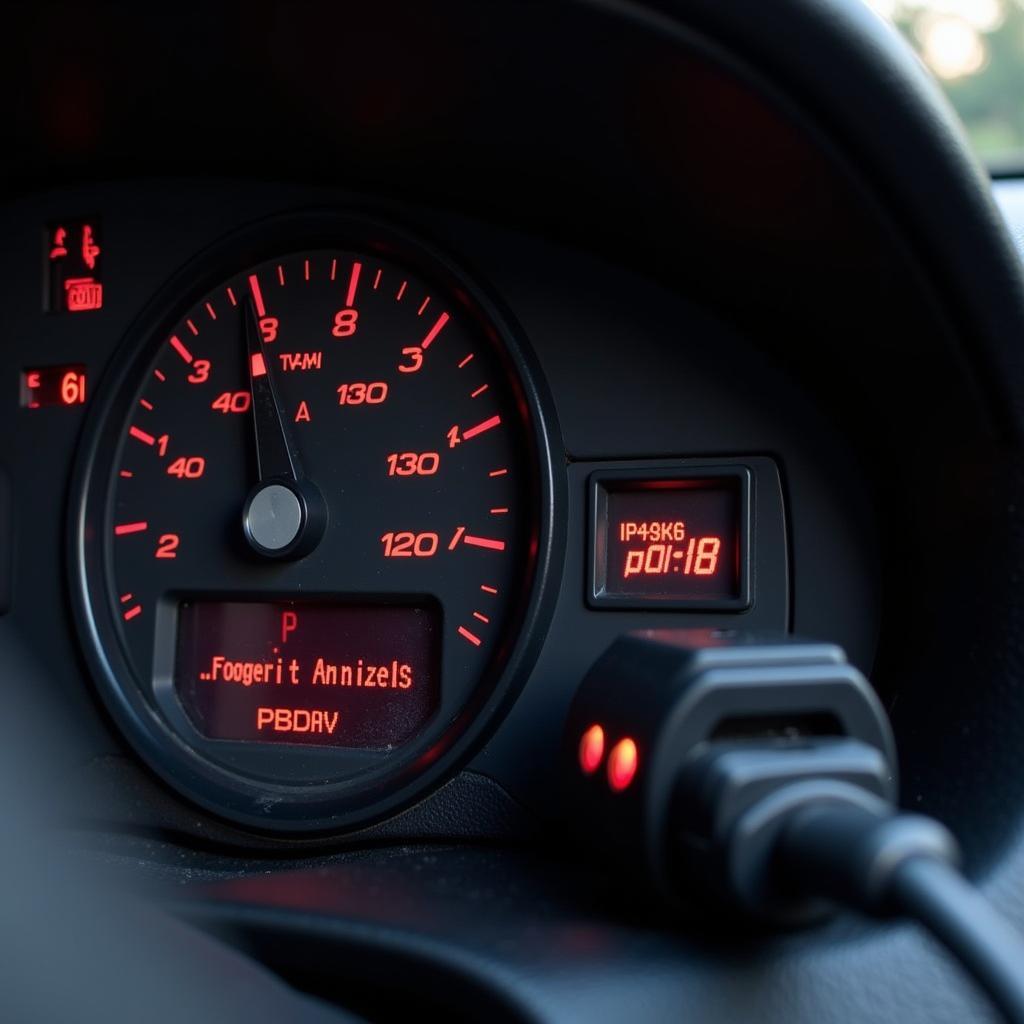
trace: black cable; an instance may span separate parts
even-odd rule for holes
[[[883,801],[846,802],[843,784],[837,784],[832,797],[818,798],[792,810],[779,832],[770,873],[764,874],[765,885],[780,885],[793,894],[822,898],[880,917],[902,916],[917,921],[948,949],[1012,1024],[1024,1024],[1024,940],[956,868],[956,844],[944,827],[929,818],[899,814]]]
[[[903,862],[893,876],[890,886],[890,898],[893,904],[928,929],[956,958],[986,992],[1009,1022],[1024,1022],[1024,943],[1019,935],[964,877],[947,864],[926,857],[914,857]]]

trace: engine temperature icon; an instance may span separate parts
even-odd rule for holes
[[[52,313],[74,313],[101,309],[103,304],[103,289],[101,269],[102,247],[100,241],[100,230],[97,220],[69,220],[49,225],[46,232],[44,305],[45,311]]]

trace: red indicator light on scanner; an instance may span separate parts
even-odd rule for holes
[[[610,788],[615,792],[620,792],[628,788],[635,778],[638,766],[638,753],[636,745],[632,739],[627,737],[619,741],[611,750],[608,760],[607,775]]]
[[[593,724],[583,734],[580,741],[578,751],[579,764],[584,774],[591,775],[598,770],[603,759],[605,747],[605,736],[603,728],[598,724]]]

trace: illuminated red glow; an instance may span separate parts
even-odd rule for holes
[[[116,525],[114,529],[115,536],[122,536],[146,531],[148,528],[148,523],[143,521],[133,523]]]
[[[475,398],[487,391],[489,386],[488,384],[483,384],[471,393],[470,397]]]
[[[463,538],[464,543],[471,546],[500,551],[505,550],[506,545],[504,541],[493,539],[480,537],[466,534]]]
[[[401,285],[396,296],[396,301],[401,301],[407,287],[407,281],[403,280]]]
[[[27,369],[23,372],[21,380],[21,405],[26,408],[37,409],[48,407],[64,407],[84,404],[87,396],[87,379],[85,367],[81,365],[70,365]]]
[[[458,626],[458,633],[471,644],[475,646],[480,646],[482,642],[481,639],[463,626]]]
[[[480,589],[484,592],[493,595],[498,595],[498,589],[491,586],[485,585],[481,585]]]
[[[259,281],[255,273],[248,276],[249,285],[257,315],[261,318],[265,316],[266,312]]]
[[[465,367],[474,358],[474,354],[471,353],[466,356],[457,364],[457,368],[461,369]]]
[[[417,316],[421,316],[424,312],[430,302],[430,296],[427,296],[419,308],[417,312]]]
[[[440,316],[423,340],[420,347],[424,350],[428,349],[434,341],[450,319],[449,314],[445,311]]]
[[[187,319],[186,324],[193,336],[198,336],[199,330],[191,319]]]
[[[130,436],[141,442],[151,446],[156,443],[156,439],[148,433],[133,425],[130,427],[129,432]]]
[[[606,525],[602,527],[604,539],[598,546],[604,560],[594,584],[613,598],[634,598],[639,600],[736,601],[741,588],[741,489],[736,478],[711,476],[686,479],[644,479],[611,486],[605,491]]]
[[[185,362],[191,364],[193,360],[192,355],[188,349],[180,340],[177,336],[172,336],[169,340],[172,347]]]
[[[126,622],[132,620],[142,612],[142,607],[139,605],[135,605],[123,613],[123,618]]]
[[[346,306],[350,307],[354,306],[356,294],[361,272],[362,266],[361,262],[354,262],[352,266],[346,297]]]
[[[81,252],[84,264],[92,271],[96,268],[97,259],[101,252],[100,248],[95,242],[93,227],[86,223],[83,227]]]
[[[251,373],[254,378],[268,374],[262,353],[256,352],[251,355]]]
[[[462,436],[464,440],[468,440],[500,425],[501,419],[499,415],[495,415],[471,428],[466,429]]]
[[[303,734],[310,733],[320,733],[333,734],[340,720],[340,712],[320,709],[258,707],[257,711],[256,726],[258,732],[270,727],[274,732]]]
[[[605,749],[605,734],[603,729],[600,725],[595,723],[585,730],[580,740],[578,748],[578,756],[580,767],[584,774],[591,775],[597,771],[603,761]]]
[[[97,243],[97,229],[89,223],[74,223],[69,226],[61,225],[54,228],[50,240],[48,259],[53,265],[48,286],[48,308],[55,310],[61,308],[70,313],[101,309],[103,302],[103,290],[99,270],[100,247]],[[72,241],[77,232],[80,240],[77,246]]]
[[[50,260],[56,260],[67,256],[68,252],[66,247],[67,233],[67,229],[61,226],[55,228],[51,249],[49,255]]]
[[[722,541],[720,537],[708,536],[699,538],[691,537],[685,544],[677,546],[670,543],[652,543],[643,548],[630,549],[625,552],[623,571],[623,579],[635,576],[662,576],[675,573],[687,576],[712,576],[717,572]]]
[[[64,287],[66,291],[66,307],[68,312],[77,312],[101,309],[103,301],[103,291],[102,284],[91,277],[83,277],[81,278],[71,278],[64,281]]]
[[[638,767],[638,752],[636,744],[633,739],[627,737],[618,741],[609,753],[607,769],[608,783],[613,792],[622,792],[630,786],[636,775]]]

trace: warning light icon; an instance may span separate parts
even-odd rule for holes
[[[102,308],[104,298],[100,263],[103,250],[100,241],[100,229],[97,220],[73,220],[51,225],[47,228],[44,273],[46,277],[45,310],[52,313],[78,313]]]
[[[66,292],[66,308],[69,313],[102,308],[102,284],[91,278],[75,278],[65,280],[64,285]]]

